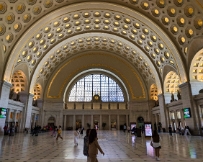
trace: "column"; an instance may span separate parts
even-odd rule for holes
[[[73,130],[77,129],[76,128],[76,124],[75,115],[73,115]]]
[[[102,131],[102,115],[100,115],[100,125],[99,126]]]
[[[186,83],[181,84],[179,87],[181,91],[181,97],[183,109],[186,108],[190,108],[191,114],[191,118],[185,118],[186,125],[190,127],[192,135],[198,135],[202,134],[199,132],[201,132],[201,128],[198,124],[198,117],[196,108],[193,105],[193,99],[191,89],[190,83],[186,82]]]
[[[21,110],[19,113],[19,120],[18,118],[19,126],[19,132],[23,132],[24,131],[23,118],[22,120],[23,116],[23,114]]]
[[[63,130],[66,130],[66,115],[64,115],[64,126]]]
[[[33,123],[32,127],[34,128],[36,124],[36,114],[33,114]]]
[[[82,116],[82,126],[84,129],[84,113]]]
[[[111,115],[109,115],[109,130],[111,130]]]
[[[120,123],[119,119],[120,119],[118,114],[117,116],[117,130],[120,130]]]
[[[93,115],[91,115],[91,125],[90,123],[92,129],[93,127],[94,129],[93,117]]]
[[[0,96],[1,96],[0,101],[0,107],[2,108],[6,108],[8,107],[8,103],[9,99],[10,89],[12,85],[9,83],[4,81],[0,81],[0,85],[3,87],[0,87],[1,92],[0,93],[1,93]],[[7,118],[2,118],[0,121],[0,134],[3,134],[4,130],[3,129],[5,125],[5,122]]]
[[[14,119],[13,119],[16,124],[17,118],[17,110],[14,110]]]
[[[174,111],[175,121],[176,129],[175,127],[176,131],[178,127],[178,120],[177,115],[177,111]]]
[[[129,126],[128,117],[128,115],[124,115],[126,116],[126,125]]]
[[[157,125],[159,121],[158,118],[158,114],[154,114],[155,122]],[[153,122],[153,124],[154,124],[154,123]]]
[[[168,124],[169,118],[168,111],[166,109],[164,96],[165,95],[162,94],[158,95],[159,100],[159,104],[160,112],[161,121],[160,121],[162,125],[162,128],[166,128],[164,129],[168,130]]]
[[[30,126],[31,117],[32,107],[33,96],[35,95],[31,94],[28,94],[28,98],[27,103],[25,106],[23,117],[24,117],[24,124],[25,128],[30,128],[31,124]]]
[[[7,109],[6,120],[6,122],[9,122],[10,120],[10,116],[11,110],[9,109]]]

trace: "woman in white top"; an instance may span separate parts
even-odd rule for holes
[[[78,139],[79,133],[78,135],[78,131],[77,128],[74,132],[74,143],[77,147],[78,143]]]
[[[156,150],[155,151],[156,160],[159,161],[160,160],[159,157],[160,156],[159,152],[161,148],[161,144],[160,143],[161,139],[156,129],[155,129],[152,136],[152,141],[151,139],[152,143],[152,147]]]

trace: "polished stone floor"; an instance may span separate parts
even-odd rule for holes
[[[86,158],[83,154],[83,136],[79,140],[79,145],[77,146],[74,145],[73,135],[73,131],[63,131],[63,140],[59,139],[57,142],[54,137],[51,136],[51,132],[44,133],[40,133],[39,136],[32,136],[29,134],[22,134],[20,133],[10,137],[8,136],[0,136],[1,147],[0,148],[0,162],[86,162]],[[105,155],[98,154],[98,158],[99,162],[130,162],[134,161],[139,162],[151,162],[155,161],[153,148],[150,145],[150,139],[143,137],[135,137],[130,134],[119,131],[103,131],[99,130],[98,133],[99,143],[105,153]],[[162,147],[160,153],[160,161],[167,162],[169,161],[174,162],[174,161],[178,162],[180,161],[189,162],[193,161],[198,162],[203,162],[203,137],[197,136],[181,136],[175,133],[172,138],[166,133],[160,135],[162,139]]]

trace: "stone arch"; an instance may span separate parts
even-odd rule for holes
[[[203,48],[200,50],[194,55],[192,61],[191,59],[190,70],[190,80],[193,81],[193,80],[203,82]]]
[[[34,98],[33,96],[34,100],[41,99],[42,97],[42,86],[38,83],[37,83],[34,88]]]
[[[191,61],[190,68],[190,81],[192,94],[195,95],[199,94],[199,90],[202,89],[203,85],[203,48],[196,53]]]
[[[142,116],[138,116],[140,117],[137,117],[137,125],[136,126],[137,128],[141,128],[141,130],[144,126],[144,118]]]
[[[156,85],[154,84],[153,83],[150,87],[150,89],[149,96],[150,94],[149,98],[152,100],[157,101],[158,99],[158,90]]]
[[[179,89],[180,79],[176,72],[172,71],[170,71],[166,76],[164,82],[164,89],[165,101],[166,103],[170,103],[172,98],[172,95],[174,99],[177,100],[178,100],[177,95],[177,91],[181,92],[180,91]]]
[[[48,116],[47,125],[54,127],[52,126],[56,125],[56,118],[54,116],[50,116],[49,118]]]
[[[11,90],[12,89],[15,93],[23,92],[26,92],[27,88],[28,90],[27,83],[27,78],[24,73],[23,71],[18,70],[14,72],[11,80],[12,86]]]
[[[124,12],[128,13],[130,16],[130,14],[136,17],[137,16],[141,19],[139,20],[146,19],[147,19],[148,23],[147,25],[152,27],[156,32],[156,33],[160,33],[161,36],[165,43],[171,48],[170,50],[176,58],[174,59],[178,62],[174,64],[177,64],[178,65],[178,69],[181,75],[181,80],[184,80],[185,76],[185,72],[184,67],[182,64],[181,58],[180,57],[177,51],[175,46],[171,40],[163,33],[165,32],[161,32],[159,31],[163,31],[151,21],[145,17],[144,17],[140,14],[134,11],[129,9],[122,6],[117,6],[117,11],[121,10],[125,10]],[[32,28],[28,29],[25,35],[32,35],[32,33],[37,33],[37,31],[34,32],[32,29],[40,29],[37,26],[36,28],[34,27],[44,23],[50,21],[53,17],[57,17],[60,13],[60,16],[64,11],[64,13],[70,10],[68,9],[72,9],[71,10],[75,9],[79,10],[80,9],[86,9],[85,6],[89,8],[89,6],[87,5],[81,4],[79,4],[71,6],[72,5],[70,5],[55,11],[51,13],[44,17],[40,20],[34,24]],[[23,36],[19,41],[18,43],[12,52],[11,56],[9,60],[8,64],[15,64],[14,54],[18,53],[16,50],[22,49],[18,46],[24,44],[27,40],[26,36]],[[108,3],[102,3],[96,2],[94,3],[87,3],[90,5],[97,8],[103,6],[106,8],[112,9],[112,4]],[[10,79],[7,74],[13,73],[11,72],[13,71],[12,67],[7,66],[6,71],[5,77],[4,78],[9,81]],[[161,62],[157,60],[157,65],[161,64]],[[147,48],[146,46],[146,50],[149,50],[148,46]],[[159,52],[157,49],[156,52]],[[127,18],[126,21],[128,21]],[[125,32],[122,33],[125,34]]]
[[[127,85],[128,89],[128,91],[132,100],[136,100],[141,99],[145,100],[147,96],[146,95],[146,85],[142,82],[144,82],[137,70],[133,68],[130,64],[118,56],[115,56],[110,53],[104,52],[92,51],[90,52],[85,52],[77,56],[73,57],[72,57],[71,61],[66,62],[58,67],[54,73],[48,81],[46,90],[45,94],[47,99],[50,98],[61,99],[59,100],[63,99],[63,95],[67,84],[69,83],[72,78],[83,71],[90,69],[96,68],[99,69],[104,69],[116,74],[120,78],[124,81],[125,85]],[[125,71],[126,69],[128,72],[127,74]],[[93,59],[96,57],[98,59]],[[101,59],[104,58],[106,59]],[[113,63],[112,61],[113,58]]]
[[[203,36],[199,37],[198,37],[194,39],[193,40],[190,44],[188,48],[187,55],[187,64],[188,70],[187,72],[189,76],[189,78],[193,80],[193,78],[191,78],[191,67],[190,67],[194,61],[194,59],[201,50],[202,53],[203,45]]]
[[[179,87],[178,87],[180,83],[180,79],[178,75],[174,71],[170,71],[166,76],[165,78],[164,85],[164,91],[168,93],[177,93],[177,90],[179,90]]]
[[[22,73],[24,78],[25,78],[25,87],[24,91],[27,92],[29,91],[29,84],[30,80],[29,71],[28,67],[26,63],[21,63],[23,64],[20,64],[17,66],[15,68],[11,77],[12,77],[14,73],[19,71],[20,72]]]

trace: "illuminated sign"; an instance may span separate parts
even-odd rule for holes
[[[0,118],[6,118],[6,110],[7,112],[6,108],[0,108]]]
[[[152,127],[151,123],[145,123],[145,136],[152,136]]]
[[[184,108],[183,110],[184,118],[191,118],[191,113],[190,108]]]

